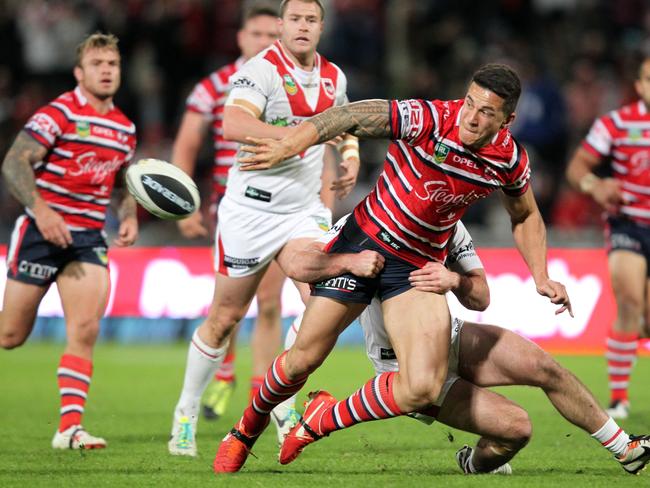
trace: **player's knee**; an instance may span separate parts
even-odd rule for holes
[[[265,318],[274,319],[280,316],[281,312],[281,298],[275,294],[271,294],[259,296],[259,293],[257,297],[258,311],[258,315]]]
[[[407,388],[405,394],[407,404],[412,405],[414,409],[421,408],[435,403],[441,393],[444,382],[444,378],[440,378],[435,375],[417,375],[419,376],[407,378],[406,384]]]
[[[27,336],[17,334],[9,332],[2,332],[0,335],[0,347],[7,350],[13,349],[18,347],[25,343]]]
[[[641,298],[625,293],[619,293],[617,296],[618,313],[619,317],[626,321],[630,320],[631,321],[638,320],[638,316],[642,316],[643,310],[643,304]]]
[[[99,319],[89,319],[83,320],[69,324],[75,338],[81,343],[85,345],[94,345],[99,334],[100,326]]]
[[[513,449],[519,450],[528,444],[532,436],[532,424],[527,412],[521,408],[517,408],[508,414],[509,424],[506,437],[504,441]]]

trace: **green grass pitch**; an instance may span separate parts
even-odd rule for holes
[[[64,486],[71,487],[128,486],[180,487],[185,486],[302,486],[480,486],[575,487],[650,486],[650,469],[636,477],[627,475],[605,450],[585,434],[562,419],[539,390],[518,387],[499,390],[529,410],[534,427],[533,441],[512,461],[514,473],[510,478],[492,476],[468,477],[459,473],[453,454],[465,443],[474,443],[475,437],[435,424],[431,428],[407,418],[365,424],[335,434],[307,448],[301,457],[289,466],[278,465],[276,439],[271,427],[261,439],[241,474],[215,478],[210,468],[217,444],[240,415],[247,399],[250,364],[249,349],[241,348],[237,360],[239,386],[227,417],[215,423],[200,421],[198,440],[200,455],[195,459],[170,457],[165,450],[173,411],[182,380],[187,346],[129,346],[102,344],[96,350],[95,371],[84,423],[89,430],[108,439],[109,448],[102,451],[53,451],[49,445],[57,423],[58,403],[55,374],[61,345],[34,343],[12,352],[0,351],[0,487]],[[301,393],[300,402],[310,388],[325,387],[337,396],[347,396],[373,374],[361,348],[337,348]],[[621,424],[630,433],[650,433],[650,360],[642,357],[636,365],[631,396],[634,409],[631,418]],[[605,362],[601,357],[560,357],[561,362],[578,375],[602,401],[606,398]]]

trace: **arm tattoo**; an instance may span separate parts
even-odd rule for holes
[[[42,160],[47,155],[47,149],[25,132],[20,132],[5,157],[2,167],[2,174],[11,193],[20,203],[27,207],[31,208],[34,204],[37,192],[32,164]]]
[[[316,128],[319,138],[318,143],[324,142],[346,132],[361,138],[388,138],[391,134],[390,125],[389,104],[388,100],[368,100],[331,108],[318,115],[308,119]]]

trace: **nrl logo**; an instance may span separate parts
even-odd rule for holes
[[[434,152],[434,158],[436,162],[440,164],[444,162],[449,152],[449,147],[444,144],[440,142],[436,144]]]
[[[85,121],[77,121],[76,124],[76,132],[78,136],[84,138],[89,136],[90,134],[90,126],[89,122]]]
[[[286,92],[290,95],[294,95],[297,93],[298,89],[294,81],[291,77],[290,75],[286,74],[283,76],[284,84],[284,88]]]

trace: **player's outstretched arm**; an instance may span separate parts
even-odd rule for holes
[[[283,269],[292,280],[308,283],[316,283],[332,277],[346,273],[350,273],[363,278],[373,278],[380,272],[384,264],[384,257],[375,251],[365,250],[358,253],[324,253],[324,244],[320,242],[314,242],[306,248],[295,253]]]
[[[266,123],[259,119],[263,113],[256,106],[243,100],[237,99],[232,104],[228,105],[224,108],[224,122],[223,127],[225,139],[244,143],[248,142],[248,137],[261,138],[268,138],[279,139],[289,134],[290,128],[281,126],[277,126]]]
[[[490,305],[490,293],[484,269],[480,268],[473,269],[461,274],[450,270],[440,263],[436,262],[430,262],[421,268],[410,273],[409,282],[419,291],[443,294],[449,291],[453,292],[463,306],[471,310],[483,311]]]
[[[502,201],[511,218],[513,235],[517,249],[524,259],[534,279],[538,293],[549,298],[552,303],[561,305],[556,314],[566,311],[573,317],[572,308],[568,294],[565,288],[561,283],[551,280],[548,275],[546,258],[547,252],[545,225],[538,208],[531,188],[529,187],[523,195],[516,197],[512,197],[502,194]]]
[[[61,247],[66,247],[72,243],[72,237],[62,217],[48,206],[37,191],[33,168],[34,164],[43,160],[47,153],[47,148],[38,142],[27,133],[21,131],[10,148],[3,162],[2,173],[6,183],[12,195],[22,204],[33,212],[37,227],[45,239]]]
[[[242,146],[242,150],[253,154],[239,159],[242,170],[254,170],[267,169],[276,165],[282,161],[298,154],[313,145],[323,143],[346,132],[360,138],[387,138],[391,136],[390,123],[389,100],[366,100],[330,108],[322,113],[308,119],[296,128],[290,130],[290,134],[280,140],[250,137],[246,138],[248,145]]]

